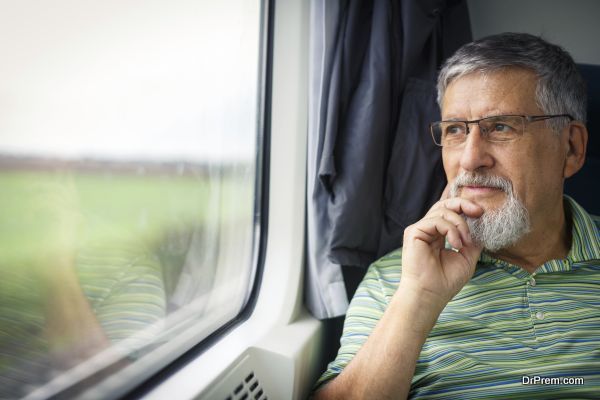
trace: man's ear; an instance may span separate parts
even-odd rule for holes
[[[565,178],[568,178],[575,174],[584,165],[588,136],[588,132],[586,127],[583,123],[576,121],[572,121],[568,127],[568,151],[563,173]]]

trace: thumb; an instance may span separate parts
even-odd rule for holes
[[[458,252],[463,255],[467,261],[471,266],[475,266],[483,250],[483,246],[478,243],[470,243],[464,245]]]

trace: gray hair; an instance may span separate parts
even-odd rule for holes
[[[586,123],[587,97],[586,85],[573,59],[565,50],[538,37],[524,33],[503,33],[486,37],[464,45],[451,57],[444,62],[438,77],[438,104],[441,105],[446,88],[453,80],[475,72],[488,73],[511,67],[517,67],[532,70],[538,77],[536,92],[536,102],[543,112],[548,115],[563,114],[569,114],[577,120]],[[548,120],[550,127],[559,132],[568,122],[566,118]]]

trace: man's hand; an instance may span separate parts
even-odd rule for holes
[[[473,275],[477,261],[482,249],[473,243],[468,226],[461,214],[471,217],[479,217],[483,213],[483,209],[471,201],[459,198],[443,199],[436,203],[422,219],[409,227],[405,231],[402,258],[402,276],[399,290],[404,296],[411,293],[417,294],[420,298],[425,297],[427,301],[435,307],[435,312],[439,313],[445,306],[461,289]],[[444,248],[446,238],[454,250]]]

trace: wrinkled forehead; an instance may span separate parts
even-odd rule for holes
[[[477,71],[459,76],[450,81],[442,98],[441,107],[443,119],[462,118],[467,118],[471,119],[502,114],[524,114],[537,113],[541,111],[536,99],[538,76],[532,71],[527,69],[511,67],[490,71]]]

